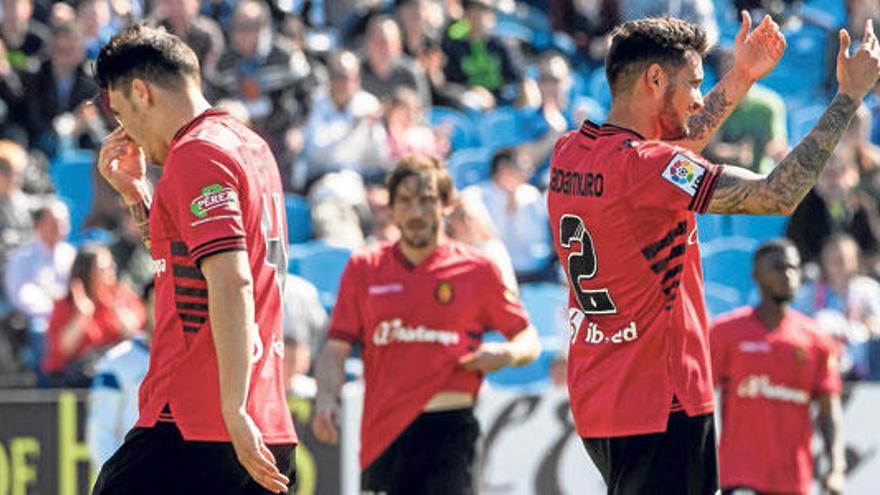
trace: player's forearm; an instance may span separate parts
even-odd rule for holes
[[[224,263],[224,254],[214,256],[220,259],[209,258],[203,265],[205,277],[208,281],[208,303],[212,334],[218,363],[221,407],[224,418],[246,412],[247,394],[250,382],[251,364],[251,353],[258,335],[255,325],[251,278],[243,274],[233,266],[217,266]],[[227,258],[225,262],[234,264],[236,260]],[[204,265],[213,262],[209,269]]]
[[[324,346],[317,359],[315,365],[315,376],[317,387],[316,401],[336,401],[343,385],[345,376],[344,367],[345,360],[350,352],[350,345],[331,340]]]
[[[520,332],[507,343],[511,358],[510,366],[517,367],[527,365],[536,359],[541,354],[541,346],[537,332],[534,327],[530,326]]]
[[[726,119],[748,92],[754,82],[733,69],[721,79],[705,97],[703,108],[688,119],[688,137],[674,143],[696,153],[701,153]]]
[[[146,249],[150,252],[151,246],[149,223],[149,213],[152,201],[152,196],[147,186],[144,184],[134,196],[123,198],[134,223],[137,227],[139,233]]]
[[[826,396],[821,399],[818,419],[818,423],[823,440],[825,452],[829,460],[831,471],[835,471],[844,472],[846,468],[845,447],[842,431],[842,408],[839,396]]]
[[[815,127],[810,132],[776,167],[768,176],[762,177],[728,166],[718,183],[709,208],[710,213],[735,213],[781,215],[790,215],[817,180],[837,144],[849,125],[857,109],[857,103],[849,96],[840,92],[834,99]]]

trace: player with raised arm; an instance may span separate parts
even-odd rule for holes
[[[452,204],[453,186],[447,170],[440,160],[422,154],[403,158],[387,176],[391,210],[402,237],[398,242],[385,243],[354,255],[345,268],[325,347],[316,361],[317,398],[312,428],[318,440],[337,442],[338,396],[344,381],[343,365],[355,342],[363,346],[365,396],[361,428],[361,486],[364,493],[395,495],[424,494],[475,494],[475,463],[479,426],[472,410],[484,374],[508,366],[522,366],[534,360],[540,352],[540,342],[516,294],[507,288],[495,263],[475,249],[445,237],[442,223]],[[507,337],[508,343],[482,343],[483,331],[495,329]]]
[[[99,171],[121,196],[139,227],[153,258],[156,274],[156,317],[149,369],[139,391],[139,419],[119,449],[104,465],[96,483],[95,494],[171,494],[212,493],[237,494],[287,493],[293,474],[296,437],[287,405],[283,380],[282,285],[286,272],[286,224],[282,190],[275,160],[264,140],[223,111],[212,109],[200,90],[199,63],[194,53],[180,39],[161,30],[135,25],[118,33],[100,50],[95,67],[97,81],[120,125],[104,141],[98,159]],[[152,195],[145,174],[145,155],[165,168]]]
[[[849,34],[841,29],[837,65],[838,93],[811,132],[765,177],[737,167],[711,164],[697,155],[752,84],[774,68],[785,48],[785,40],[775,23],[767,16],[753,32],[746,12],[735,43],[733,66],[703,101],[699,88],[703,78],[702,59],[708,48],[702,28],[670,17],[625,22],[615,30],[605,63],[612,96],[612,106],[604,126],[585,121],[579,130],[567,133],[557,142],[551,161],[548,206],[557,254],[570,279],[570,310],[571,338],[568,371],[568,387],[577,431],[607,484],[609,493],[711,494],[719,488],[713,417],[713,389],[695,212],[789,215],[814,183],[862,100],[880,77],[880,47],[869,20],[861,46],[851,55]]]

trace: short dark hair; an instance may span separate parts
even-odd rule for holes
[[[782,252],[793,249],[797,251],[796,245],[790,240],[786,238],[778,238],[776,239],[768,240],[759,245],[753,256],[753,264],[756,266],[760,259],[770,254]]]
[[[139,23],[122,30],[101,48],[95,63],[95,78],[100,89],[106,91],[121,84],[124,94],[128,96],[131,80],[138,78],[168,89],[181,87],[186,77],[199,81],[199,61],[194,52],[180,38],[167,32],[161,28],[155,28]]]
[[[613,30],[611,44],[605,62],[606,76],[613,96],[630,88],[632,76],[642,72],[653,63],[659,64],[665,68],[671,66],[678,68],[685,64],[685,54],[692,49],[702,58],[709,49],[708,39],[705,31],[702,27],[679,19],[668,17],[661,17],[627,21]]]
[[[388,175],[385,183],[389,193],[389,206],[394,204],[398,186],[409,177],[430,173],[435,175],[437,179],[438,190],[442,203],[447,205],[451,204],[454,191],[454,187],[448,171],[441,159],[433,155],[421,154],[411,154],[400,158]]]
[[[506,163],[515,163],[518,151],[512,147],[504,147],[495,152],[492,157],[490,167],[490,176],[494,177],[502,165]]]

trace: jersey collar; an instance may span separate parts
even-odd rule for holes
[[[228,115],[228,111],[217,108],[209,108],[195,117],[179,129],[175,134],[172,140],[172,143],[177,141],[187,134],[193,127],[204,120],[209,117],[222,115],[223,116]]]
[[[615,135],[621,133],[626,133],[631,134],[641,140],[645,140],[644,136],[633,130],[607,123],[600,125],[588,119],[584,120],[580,128],[580,132],[590,137],[607,136]]]

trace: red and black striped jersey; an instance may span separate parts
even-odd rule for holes
[[[186,440],[229,441],[221,413],[218,368],[208,309],[208,285],[200,270],[200,262],[208,256],[231,250],[247,251],[253,282],[255,317],[260,336],[252,352],[252,370],[246,408],[268,443],[288,443],[296,441],[283,382],[282,294],[287,264],[287,238],[283,195],[276,163],[265,141],[225,112],[210,109],[186,125],[176,134],[164,164],[163,175],[157,183],[150,218],[151,248],[156,270],[156,319],[149,370],[140,389],[138,426],[151,426],[158,419],[175,421]]]
[[[690,152],[667,143],[648,140],[628,129],[585,122],[579,130],[567,133],[557,142],[551,161],[548,207],[555,248],[570,281],[569,316],[571,331],[568,377],[571,405],[579,435],[586,437],[622,436],[664,431],[671,408],[682,408],[690,415],[710,413],[714,407],[707,336],[707,320],[702,291],[702,275],[694,212],[705,212],[722,169]]]

